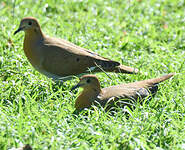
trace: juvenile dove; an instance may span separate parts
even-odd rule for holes
[[[105,88],[101,89],[99,80],[98,79],[95,75],[85,75],[81,77],[79,83],[71,89],[73,90],[79,87],[83,87],[83,90],[76,100],[75,102],[75,106],[76,110],[82,110],[82,109],[91,107],[92,104],[96,105],[97,103],[102,106],[105,107],[108,103],[109,107],[110,107],[114,106],[115,102],[119,102],[117,104],[118,106],[123,105],[130,105],[130,101],[132,103],[137,101],[142,102],[141,100],[145,98],[150,96],[154,96],[158,89],[158,83],[159,83],[166,80],[170,78],[174,75],[174,73],[170,73],[170,74],[162,76],[162,77],[151,79],[135,82],[126,84],[122,84]]]
[[[26,17],[21,20],[19,28],[13,33],[15,34],[21,31],[25,31],[24,46],[24,52],[29,61],[33,67],[43,74],[54,79],[66,80],[71,78],[70,77],[74,75],[79,75],[84,73],[88,73],[89,71],[94,72],[100,72],[103,70],[108,72],[125,73],[131,74],[139,72],[138,70],[127,66],[122,65],[118,62],[110,60],[106,58],[102,57],[97,54],[86,49],[64,40],[50,37],[46,36],[42,31],[38,22],[35,18],[31,17]]]

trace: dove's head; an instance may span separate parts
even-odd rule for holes
[[[100,84],[98,78],[94,75],[85,75],[81,77],[79,83],[71,89],[73,90],[77,88],[80,87],[81,87],[85,90],[94,89],[100,89]]]
[[[26,31],[24,32],[31,31],[36,31],[40,30],[40,26],[37,20],[35,19],[37,18],[31,17],[26,17],[22,19],[20,23],[19,27],[14,33],[14,35],[19,32],[22,31]]]

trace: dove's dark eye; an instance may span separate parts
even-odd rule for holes
[[[86,79],[88,80],[85,82],[90,83],[90,79]]]
[[[29,23],[28,21],[28,25],[32,25],[32,24],[31,20]]]

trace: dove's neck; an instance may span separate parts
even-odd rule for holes
[[[32,65],[37,68],[40,66],[40,60],[41,60],[40,56],[41,56],[40,52],[40,48],[43,44],[44,39],[44,35],[40,29],[41,28],[32,28],[34,29],[30,29],[25,31],[24,46],[24,50],[25,54]]]
[[[77,99],[75,103],[75,108],[79,110],[81,109],[88,108],[92,105],[92,102],[96,100],[98,95],[102,92],[101,91],[100,87],[95,87],[97,88],[85,88],[82,92]]]
[[[32,43],[36,41],[42,41],[44,39],[44,35],[39,27],[38,28],[34,28],[30,29],[25,32],[25,41],[28,41]]]

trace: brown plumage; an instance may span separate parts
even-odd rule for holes
[[[98,78],[94,75],[85,75],[80,78],[80,82],[75,86],[72,89],[72,90],[82,86],[83,90],[81,94],[80,94],[76,100],[75,104],[75,108],[78,110],[91,107],[91,105],[98,103],[103,107],[107,104],[109,104],[109,109],[112,105],[113,107],[116,101],[117,103],[118,101],[117,105],[129,105],[134,102],[138,100],[141,102],[142,99],[150,96],[155,94],[157,92],[158,88],[157,84],[170,78],[174,75],[174,73],[170,73],[170,74],[162,76],[162,77],[151,79],[135,82],[126,84],[122,84],[105,88],[101,89],[100,84]],[[120,100],[118,103],[119,98]]]
[[[110,72],[122,73],[126,73],[130,74],[139,72],[138,70],[133,68],[122,65],[118,62],[110,60],[106,58],[102,57],[95,53],[69,42],[62,39],[52,38],[45,35],[43,33],[38,22],[35,18],[31,17],[26,17],[21,20],[20,24],[19,29],[15,31],[14,35],[15,34],[21,31],[25,31],[24,46],[24,51],[26,56],[34,68],[45,75],[54,79],[63,79],[68,78],[73,75],[78,75],[89,72],[89,71],[94,72],[101,72],[102,70]]]

